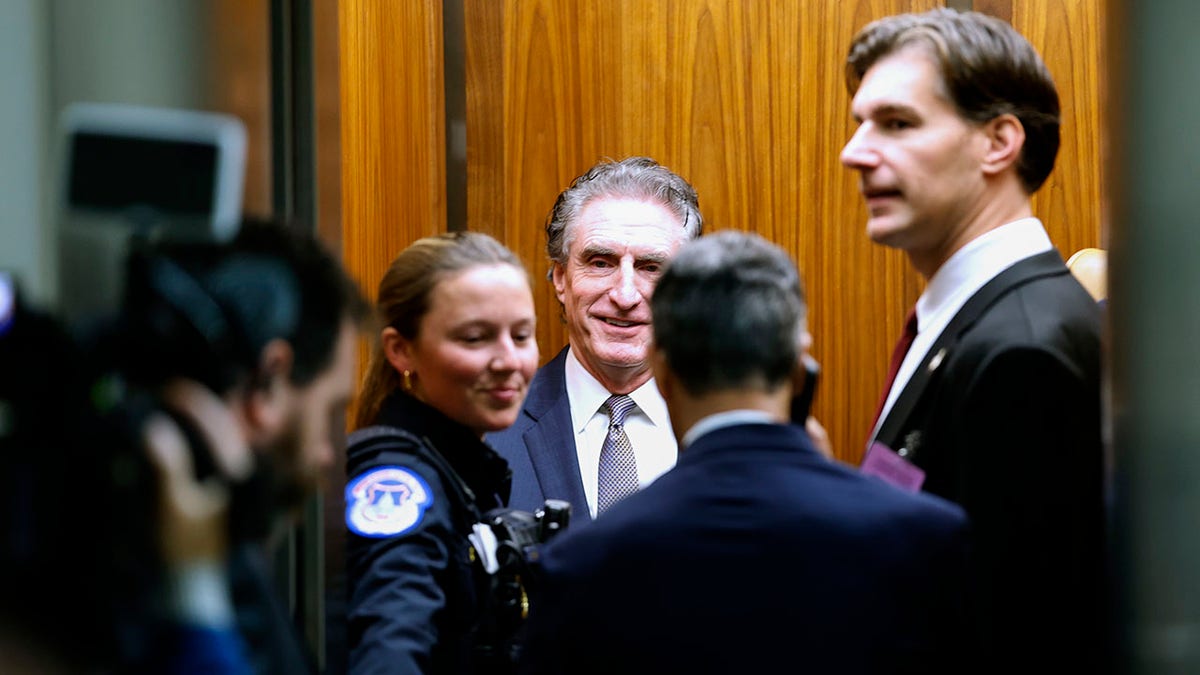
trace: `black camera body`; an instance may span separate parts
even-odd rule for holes
[[[571,505],[564,500],[547,499],[541,508],[534,512],[506,508],[493,510],[484,515],[485,521],[495,535],[497,543],[495,554],[497,569],[493,574],[496,580],[494,597],[498,600],[497,604],[502,623],[515,626],[528,616],[529,603],[526,586],[536,581],[536,576],[530,572],[530,566],[537,561],[539,547],[564,530],[570,522]]]
[[[565,530],[570,521],[571,505],[564,500],[546,499],[542,507],[533,512],[507,508],[494,509],[485,514],[481,525],[488,527],[495,537],[495,550],[483,553],[485,569],[489,568],[491,580],[491,611],[490,623],[478,646],[486,654],[483,663],[499,671],[511,667],[518,662],[522,628],[531,606],[530,593],[536,593],[537,577],[535,566],[539,556],[540,547]]]

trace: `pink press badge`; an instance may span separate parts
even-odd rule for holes
[[[919,491],[925,478],[925,472],[903,458],[890,448],[880,442],[876,441],[869,446],[860,470],[864,474],[878,477],[884,481],[907,491],[914,492]]]

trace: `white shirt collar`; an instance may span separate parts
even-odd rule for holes
[[[567,391],[571,402],[572,429],[578,435],[611,395],[601,383],[584,368],[575,355],[573,349],[569,349],[565,362],[564,374]],[[663,400],[657,391],[655,380],[652,378],[629,394],[637,405],[637,410],[644,414],[657,426],[661,428],[670,429],[670,418]],[[629,414],[636,414],[636,410]]]
[[[712,414],[700,419],[688,430],[681,440],[680,448],[681,452],[702,436],[722,428],[736,425],[753,423],[770,424],[777,422],[770,414],[760,410],[746,409],[737,409]]]
[[[1053,246],[1040,220],[1032,216],[1006,224],[985,233],[965,245],[951,256],[933,276],[916,304],[919,331],[924,334],[926,325],[933,325],[935,316],[950,310],[950,319],[971,296],[990,280],[1015,263],[1025,258],[1050,250]]]
[[[877,434],[892,407],[931,347],[955,315],[978,290],[1010,266],[1028,257],[1051,250],[1053,246],[1040,220],[1030,217],[1008,223],[992,230],[969,242],[951,256],[933,276],[917,302],[918,333],[899,369],[872,434]]]

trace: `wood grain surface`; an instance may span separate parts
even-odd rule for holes
[[[935,0],[811,0],[788,2],[717,0],[465,0],[468,174],[468,228],[493,234],[520,254],[533,276],[543,361],[550,359],[566,342],[561,313],[547,278],[543,221],[558,192],[600,158],[650,155],[690,180],[698,190],[707,231],[730,228],[757,232],[783,246],[796,260],[808,285],[813,352],[825,370],[814,412],[828,429],[839,458],[858,463],[893,341],[923,285],[901,254],[871,244],[864,234],[865,211],[852,174],[840,166],[837,154],[854,129],[842,76],[846,46],[855,32],[873,18],[946,4]],[[346,261],[371,291],[395,252],[418,235],[444,229],[440,3],[357,0],[340,5],[343,171],[343,238]],[[1057,168],[1034,202],[1064,258],[1079,248],[1101,245],[1106,201],[1103,191],[1105,113],[1103,73],[1104,7],[1085,0],[975,0],[974,8],[1009,19],[1043,53],[1060,89],[1064,110],[1063,144]]]

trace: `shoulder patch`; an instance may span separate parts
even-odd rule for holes
[[[418,474],[407,468],[399,466],[384,466],[374,468],[351,481],[345,489],[346,512],[345,517],[349,531],[364,537],[379,538],[394,536],[408,532],[420,524],[426,511],[433,503],[433,495],[427,484]]]

